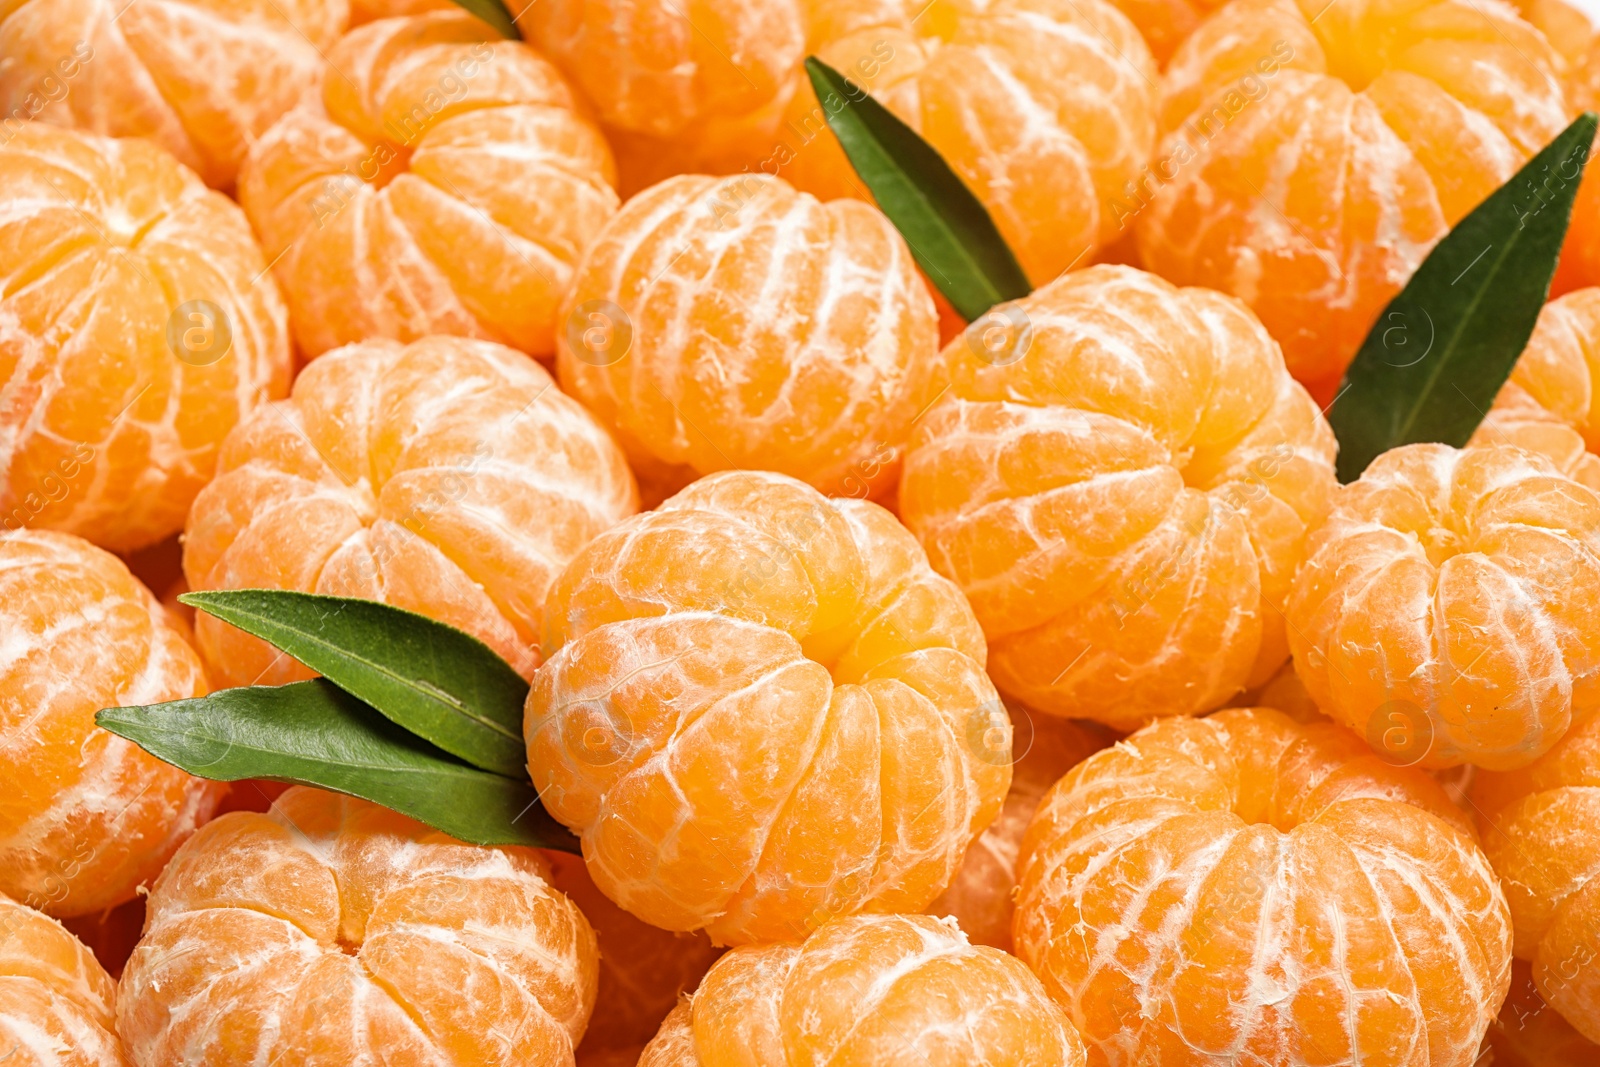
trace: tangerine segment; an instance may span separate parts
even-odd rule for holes
[[[644,1044],[649,1041],[683,994],[692,992],[720,953],[703,934],[677,934],[652,927],[620,909],[597,889],[582,859],[569,853],[547,852],[546,857],[552,869],[551,884],[575,903],[595,930],[600,956],[595,1016],[604,1023],[589,1030],[579,1051],[579,1067],[590,1067],[589,1057],[602,1064],[606,1053],[617,1054],[620,1067],[633,1067]],[[631,1050],[632,1059],[619,1059],[626,1050]]]
[[[1472,796],[1485,820],[1484,847],[1504,885],[1515,927],[1515,955],[1530,962],[1532,979],[1543,999],[1588,1040],[1600,1043],[1600,845],[1593,830],[1600,815],[1600,719],[1591,719],[1575,727],[1540,760],[1512,772],[1479,775]]]
[[[145,0],[133,5],[114,0],[8,0],[0,5],[0,51],[8,60],[0,69],[0,101],[9,135],[22,119],[34,118],[114,137],[140,137],[155,141],[216,189],[232,188],[240,163],[255,140],[295,102],[322,64],[321,55],[344,32],[349,16],[348,0]]]
[[[922,916],[862,915],[831,921],[803,941],[737,948],[716,963],[693,998],[680,1003],[639,1061],[641,1067],[948,1067],[981,1063],[993,1067],[1083,1067],[1084,1044],[1034,976],[1013,957],[991,948],[971,945],[954,922]]]
[[[1384,452],[1357,481],[1339,489],[1329,519],[1313,538],[1289,605],[1290,638],[1297,672],[1314,700],[1328,715],[1390,749],[1391,757],[1436,768],[1469,763],[1500,771],[1529,763],[1551,748],[1573,722],[1600,707],[1600,637],[1593,624],[1600,607],[1600,494],[1569,477],[1545,456],[1501,443],[1459,449],[1420,443]]]
[[[1014,731],[1014,746],[1020,752],[1013,765],[1012,782],[999,817],[974,840],[946,890],[926,909],[929,915],[953,917],[971,942],[1009,952],[1012,948],[1011,928],[1016,886],[1016,862],[1022,837],[1042,796],[1063,774],[1092,753],[1111,744],[1115,734],[1091,723],[1029,715],[1023,708],[1011,708],[1010,721],[1024,727]]]
[[[1096,1064],[1251,1062],[1271,1066],[1347,1062],[1468,1067],[1509,985],[1511,924],[1504,896],[1464,817],[1427,774],[1387,764],[1334,723],[1303,726],[1270,709],[1228,709],[1204,719],[1163,719],[1077,765],[1045,796],[1023,841],[1015,935],[1018,953],[1077,1024]]]
[[[228,437],[214,480],[197,498],[184,538],[184,569],[191,589],[275,588],[381,600],[455,625],[484,641],[526,677],[536,668],[545,592],[560,570],[590,538],[637,508],[637,491],[620,450],[581,406],[560,392],[542,367],[504,345],[436,336],[408,345],[382,340],[346,347],[314,362],[299,375],[290,399],[269,405]],[[196,620],[196,639],[217,680],[231,685],[276,684],[310,676],[300,664],[206,614]]]
[[[1545,454],[1577,480],[1600,492],[1600,433],[1600,288],[1590,287],[1573,291],[1543,306],[1533,332],[1510,377],[1497,396],[1493,408],[1474,435],[1474,442],[1515,444]]]
[[[614,431],[646,484],[665,496],[702,474],[739,467],[777,470],[834,494],[867,495],[891,484],[908,427],[928,401],[927,376],[937,345],[937,313],[904,241],[878,210],[854,200],[823,204],[776,179],[745,175],[722,179],[686,175],[663,183],[630,200],[591,246],[563,306],[558,361],[562,384]]]
[[[116,984],[95,959],[92,953],[63,927],[40,912],[0,895],[0,1047],[9,1047],[4,1061],[8,1067],[127,1067],[128,1062],[113,1027]]]
[[[569,1064],[593,1007],[598,959],[594,934],[578,909],[549,884],[549,868],[536,849],[472,847],[366,801],[297,787],[285,793],[267,814],[232,812],[205,826],[174,858],[152,891],[144,936],[127,964],[117,998],[117,1026],[136,1067],[230,1067],[271,1062],[282,1067],[383,1062],[440,1065]]]
[[[1492,1060],[1486,1061],[1497,1067],[1589,1067],[1600,1060],[1600,1046],[1586,1039],[1539,996],[1529,963],[1519,959],[1514,961],[1511,990],[1495,1022],[1491,1025],[1486,1041],[1486,1049],[1492,1052]]]
[[[94,725],[94,714],[105,707],[142,705],[201,696],[208,690],[201,664],[155,599],[115,557],[73,536],[27,529],[0,536],[0,734],[0,891],[59,918],[102,912],[134,897],[139,888],[157,875],[183,839],[208,818],[227,786],[197,780]]]
[[[178,531],[194,496],[211,476],[221,438],[250,410],[289,388],[290,356],[285,310],[242,212],[162,150],[141,140],[120,141],[29,122],[7,133],[0,147],[0,524],[10,530],[30,526],[65,530],[124,553],[154,544]]]
[[[307,357],[376,336],[411,341],[438,332],[495,340],[539,356],[552,353],[556,309],[583,249],[617,207],[609,149],[556,69],[526,45],[501,39],[487,25],[461,11],[442,11],[369,23],[351,32],[328,51],[328,62],[299,105],[263,135],[242,168],[238,195],[275,266],[292,310],[296,341]]]
[[[1025,299],[999,308],[941,354],[950,388],[914,429],[900,487],[900,513],[939,570],[964,589],[990,641],[990,671],[1001,691],[1040,712],[1091,718],[1125,730],[1158,715],[1202,713],[1268,677],[1288,654],[1281,613],[1308,529],[1322,519],[1333,484],[1334,437],[1309,397],[1286,373],[1278,346],[1239,301],[1202,289],[1183,290],[1129,267],[1100,266],[1066,275]]]
[[[1290,371],[1315,392],[1329,394],[1385,304],[1404,284],[1434,242],[1566,125],[1567,110],[1558,76],[1560,59],[1543,36],[1505,7],[1485,8],[1468,0],[1233,0],[1203,23],[1176,51],[1163,78],[1163,138],[1148,190],[1140,190],[1139,244],[1146,266],[1179,284],[1211,284],[1245,300],[1284,347]]]
[[[1574,204],[1561,257],[1551,288],[1553,294],[1563,294],[1579,288],[1600,284],[1600,168],[1585,167]],[[1566,82],[1568,100],[1573,112],[1600,109],[1600,37],[1593,37],[1570,66]]]
[[[1124,224],[1112,204],[1146,164],[1156,138],[1157,68],[1138,30],[1114,6],[1101,0],[940,0],[891,0],[865,5],[829,0],[811,0],[810,49],[873,95],[931,143],[984,204],[1033,283],[1042,284],[1116,238]],[[797,186],[825,199],[869,195],[826,126],[826,116],[847,104],[834,98],[820,104],[804,74],[763,170],[786,175]]]
[[[802,483],[775,473],[738,471],[708,476],[652,511],[611,528],[581,551],[551,590],[546,611],[545,663],[535,677],[524,720],[532,775],[549,812],[581,835],[589,871],[604,894],[646,922],[671,930],[705,930],[718,945],[797,938],[838,914],[921,910],[945,887],[972,838],[996,817],[1010,780],[1009,746],[984,738],[999,701],[983,670],[983,635],[958,589],[932,572],[916,543],[882,507],[862,501],[828,499]]]

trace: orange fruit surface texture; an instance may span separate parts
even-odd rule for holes
[[[0,892],[58,917],[87,915],[119,905],[157,875],[182,839],[208,818],[227,786],[197,780],[94,725],[94,712],[106,707],[142,705],[203,695],[208,690],[200,660],[175,629],[151,593],[115,557],[73,536],[25,529],[0,536],[0,724]]]
[[[948,388],[914,427],[899,490],[900,515],[927,551],[932,566],[964,589],[989,639],[990,673],[1001,692],[1039,712],[1095,719],[1125,731],[1155,716],[1201,713],[1266,680],[1289,654],[1281,611],[1309,529],[1323,518],[1333,486],[1334,437],[1309,396],[1286,374],[1280,349],[1242,303],[1211,290],[1183,289],[1128,267],[1100,266],[1066,275],[1028,297],[1001,307],[943,350],[941,360]]]
[[[605,895],[646,922],[670,930],[704,930],[719,945],[800,938],[835,915],[922,910],[945,887],[974,836],[997,817],[1011,777],[1009,746],[984,743],[999,699],[985,674],[983,636],[959,590],[931,570],[913,538],[882,507],[860,500],[832,500],[782,474],[738,471],[708,476],[651,511],[613,527],[585,546],[553,586],[546,608],[545,663],[534,678],[524,717],[530,769],[547,811],[580,835],[589,872]]]
[[[589,1030],[579,1050],[580,1065],[586,1056],[631,1049],[634,1058],[626,1061],[626,1067],[633,1067],[642,1046],[649,1041],[682,995],[691,992],[720,953],[703,934],[685,934],[659,930],[626,913],[599,892],[580,857],[567,853],[550,851],[545,854],[552,871],[551,884],[578,906],[595,931],[600,953],[598,988],[594,1014],[597,1024]]]
[[[555,311],[582,250],[618,206],[610,150],[558,71],[528,46],[499,38],[487,25],[457,9],[370,23],[351,32],[327,50],[327,63],[298,104],[260,138],[242,167],[238,194],[285,290],[298,346],[308,358],[344,344],[381,337],[410,341],[436,332],[494,340],[539,356],[552,353]]]
[[[1501,771],[1531,763],[1551,748],[1573,723],[1600,709],[1600,635],[1593,624],[1600,607],[1600,494],[1572,479],[1545,456],[1504,443],[1459,450],[1435,443],[1396,448],[1376,458],[1358,480],[1340,488],[1327,521],[1313,537],[1288,610],[1296,672],[1325,713],[1369,739],[1394,761],[1441,768],[1466,763]]]
[[[1600,1046],[1587,1040],[1539,996],[1528,962],[1514,960],[1511,990],[1486,1038],[1486,1051],[1492,1051],[1492,1059],[1479,1061],[1482,1067],[1589,1067],[1600,1062]]]
[[[116,984],[83,944],[56,922],[42,914],[0,894],[0,1044],[7,1067],[129,1067],[113,1025]]]
[[[1545,454],[1574,478],[1600,493],[1600,429],[1600,287],[1586,287],[1547,303],[1541,310],[1535,329],[1492,409],[1474,434],[1473,443],[1513,444]]]
[[[1014,733],[1013,750],[1016,756],[1011,786],[999,817],[973,841],[947,889],[927,909],[928,915],[953,917],[971,942],[1009,952],[1012,947],[1011,930],[1016,884],[1015,868],[1021,841],[1039,800],[1060,777],[1086,757],[1111,743],[1115,735],[1095,724],[1031,715],[1021,708],[1011,710],[1011,720],[1023,724]],[[1000,732],[985,733],[986,740],[998,745],[1003,740]]]
[[[1509,985],[1512,928],[1505,898],[1465,818],[1427,774],[1386,764],[1356,737],[1332,724],[1301,726],[1271,709],[1230,709],[1203,719],[1164,719],[1080,763],[1045,796],[1023,842],[1015,933],[1017,952],[1079,1027],[1095,1065],[1250,1063],[1277,1067],[1358,1062],[1366,1066],[1469,1067]]]
[[[1600,838],[1595,829],[1600,818],[1600,718],[1575,726],[1558,745],[1533,764],[1507,773],[1479,775],[1472,796],[1484,822],[1483,845],[1504,885],[1514,923],[1516,956],[1531,963],[1531,976],[1541,997],[1591,1042],[1600,1042]]]
[[[802,941],[736,948],[715,964],[692,999],[677,1007],[639,1061],[639,1067],[896,1067],[1083,1067],[1085,1056],[1081,1039],[1035,978],[1017,959],[992,948],[971,945],[953,922],[924,916],[866,915],[833,920]]]
[[[585,410],[557,389],[548,373],[519,352],[488,342],[437,336],[408,345],[382,340],[346,347],[313,362],[298,376],[290,399],[267,406],[229,436],[219,459],[216,478],[197,498],[184,539],[184,569],[191,589],[275,588],[376,599],[432,617],[475,635],[527,677],[537,665],[545,592],[562,568],[592,536],[636,510],[637,492],[620,450]],[[196,619],[196,640],[219,685],[279,684],[311,676],[296,661],[203,613]]]
[[[238,1067],[264,1063],[292,1067],[401,1063],[464,1067],[569,1066],[594,1004],[597,961],[595,936],[578,908],[550,885],[548,865],[535,849],[471,847],[371,803],[295,787],[266,814],[232,813],[210,822],[177,854],[152,891],[144,936],[127,964],[118,992],[117,1025],[135,1067]]]
[[[255,140],[295,102],[322,64],[321,56],[345,29],[350,15],[347,0],[81,0],[0,0],[0,101],[7,133],[27,118],[57,123],[111,136],[148,138],[163,146],[214,188],[231,189],[241,162]]]
[[[143,548],[179,531],[193,497],[211,476],[220,441],[246,413],[289,388],[290,356],[285,308],[242,212],[160,149],[141,140],[114,140],[32,122],[0,132],[0,526],[12,531],[24,526],[66,530],[117,552]]]
[[[936,0],[810,0],[809,48],[904,120],[936,149],[983,203],[1035,286],[1043,284],[1117,238],[1125,226],[1112,204],[1141,172],[1155,143],[1158,77],[1156,65],[1136,27],[1113,6],[1100,0]],[[759,166],[824,199],[868,195],[826,125],[826,114],[848,105],[837,97],[820,103],[804,75],[770,153]]]
[[[1145,266],[1177,283],[1212,285],[1247,301],[1284,348],[1291,373],[1326,400],[1377,317],[1440,237],[1563,128],[1567,120],[1558,55],[1544,37],[1505,6],[1446,0],[1233,0],[1206,20],[1175,52],[1162,78],[1162,140],[1147,173],[1128,191]]]
[[[938,341],[937,312],[902,237],[877,209],[853,199],[822,203],[776,178],[743,175],[720,179],[690,175],[668,180],[631,199],[590,247],[562,308],[558,363],[562,384],[618,436],[649,498],[660,499],[701,475],[729,468],[769,469],[800,478],[831,494],[864,496],[892,485],[907,430],[931,397],[926,388]]]

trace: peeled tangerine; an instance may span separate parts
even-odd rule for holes
[[[1357,738],[1333,724],[1301,726],[1274,710],[1224,710],[1204,719],[1163,719],[1077,766],[1045,797],[1023,842],[1015,932],[1017,951],[1079,1027],[1095,1065],[1249,1063],[1272,1067],[1360,1062],[1364,1066],[1469,1067],[1509,985],[1512,934],[1505,898],[1463,815],[1424,772],[1387,765]]]
[[[1123,233],[1128,221],[1115,205],[1145,165],[1155,144],[1158,72],[1146,43],[1124,15],[1104,0],[867,0],[809,0],[808,48],[886,106],[930,142],[983,203],[1036,286],[1079,263]],[[868,195],[826,124],[826,115],[849,105],[835,96],[820,102],[803,74],[774,147],[759,166],[824,199]]]
[[[64,928],[41,913],[0,895],[0,1048],[8,1049],[0,1059],[7,1067],[129,1067],[113,1025],[116,984],[85,946]]]
[[[232,188],[239,164],[257,137],[297,100],[303,88],[322,66],[321,55],[344,30],[349,18],[348,0],[137,0],[8,0],[0,9],[0,104],[10,120],[38,119],[118,137],[143,137],[160,144],[215,188]]]
[[[775,473],[738,471],[708,476],[649,512],[612,527],[580,552],[551,590],[546,610],[545,660],[529,693],[525,723],[530,769],[548,812],[580,834],[590,873],[604,894],[643,920],[669,930],[704,930],[720,945],[799,938],[837,914],[921,910],[944,888],[973,837],[997,816],[1010,780],[1009,761],[980,746],[999,702],[985,674],[983,635],[957,588],[931,571],[915,542],[886,510],[865,501],[828,499],[802,483]]]
[[[435,618],[476,635],[526,676],[537,666],[545,591],[565,565],[592,536],[636,510],[637,492],[620,450],[580,405],[559,391],[543,368],[516,351],[493,343],[436,336],[408,345],[380,340],[346,347],[312,363],[297,377],[290,399],[267,406],[228,437],[213,480],[197,498],[184,537],[184,569],[190,589],[276,588],[380,600]],[[196,640],[219,685],[279,684],[310,675],[298,663],[206,614],[196,620]]]
[[[491,339],[539,356],[552,353],[556,310],[580,253],[617,206],[610,151],[559,72],[527,45],[502,39],[484,23],[457,9],[373,22],[352,31],[327,51],[328,61],[298,105],[262,136],[240,171],[239,197],[275,266],[290,306],[297,344],[308,358],[347,343],[382,337],[410,341],[437,332]]]
[[[736,948],[715,964],[694,996],[677,1007],[639,1061],[639,1067],[969,1067],[1084,1067],[1083,1041],[1032,974],[1015,958],[991,948],[971,945],[953,922],[924,916],[865,915],[831,921],[802,941]]]
[[[1507,6],[1452,0],[1233,0],[1205,21],[1176,51],[1162,79],[1163,139],[1136,192],[1138,242],[1146,266],[1180,284],[1209,284],[1244,299],[1284,347],[1290,371],[1320,396],[1331,397],[1336,383],[1380,313],[1440,237],[1567,124],[1567,109],[1558,75],[1562,60],[1543,36]]]
[[[389,1063],[428,1064],[434,1067],[569,1067],[594,1003],[597,957],[594,934],[576,906],[550,885],[548,865],[536,849],[472,847],[366,801],[297,787],[284,794],[267,814],[235,812],[211,821],[174,857],[151,893],[144,936],[126,966],[117,999],[117,1025],[135,1067],[327,1067]]]
[[[1576,481],[1544,455],[1496,442],[1458,450],[1441,444],[1414,444],[1384,452],[1356,481],[1339,489],[1327,522],[1314,536],[1288,609],[1296,671],[1315,701],[1327,714],[1365,736],[1394,761],[1438,768],[1470,763],[1498,771],[1529,764],[1551,748],[1573,723],[1600,708],[1600,493]]]
[[[1207,289],[1181,289],[1131,268],[1102,266],[1064,276],[1030,296],[995,309],[941,354],[951,386],[915,426],[900,487],[899,511],[937,569],[964,589],[989,641],[991,674],[1000,691],[1033,709],[1131,729],[1154,716],[1202,713],[1268,678],[1289,654],[1281,612],[1310,527],[1322,519],[1334,485],[1332,433],[1305,391],[1288,376],[1278,347],[1243,303]]]
[[[208,690],[201,663],[154,597],[117,558],[71,535],[25,529],[0,536],[0,757],[0,892],[57,917],[83,916],[108,909],[128,900],[159,872],[183,839],[208,818],[227,787],[194,779],[94,725],[94,712],[107,707],[142,705],[203,695]]]
[[[117,552],[138,550],[177,533],[194,496],[211,476],[221,439],[248,411],[289,388],[290,354],[285,309],[241,210],[158,147],[139,140],[120,141],[28,122],[0,135],[0,525],[11,531],[26,526],[67,530]]]
[[[1541,997],[1587,1039],[1600,1043],[1600,841],[1594,829],[1600,822],[1600,718],[1593,718],[1573,729],[1540,760],[1513,772],[1478,775],[1472,795],[1484,823],[1484,847],[1505,888],[1515,929],[1515,954],[1531,963],[1531,977]]]
[[[691,175],[665,181],[629,201],[589,249],[563,307],[558,359],[562,384],[616,433],[648,492],[658,500],[705,473],[743,467],[773,470],[802,479],[830,494],[864,496],[891,486],[908,428],[929,400],[928,376],[938,343],[937,312],[903,239],[880,211],[856,200],[822,203],[777,179],[746,175],[720,179]]]

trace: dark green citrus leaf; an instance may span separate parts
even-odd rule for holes
[[[374,601],[277,590],[228,590],[186,593],[179,600],[273,644],[381,712],[393,722],[476,767],[520,780],[527,776],[522,720],[528,685],[504,660],[471,635],[418,614]]]
[[[505,38],[513,40],[521,40],[521,34],[505,4],[500,0],[452,0],[460,7],[487,23]]]
[[[1032,286],[984,206],[931,145],[873,98],[833,68],[812,55],[805,65],[828,123],[855,170],[887,216],[905,238],[919,266],[965,319],[973,322],[994,305],[1028,295]]]
[[[482,845],[515,844],[577,852],[577,840],[545,813],[530,782],[487,773],[464,764],[400,728],[368,706],[321,678],[279,687],[258,686],[217,691],[204,697],[145,706],[104,709],[95,716],[98,725],[139,745],[154,756],[202,778],[225,781],[255,778],[319,787],[364,798],[418,820],[465,842]]]
[[[1407,443],[1439,442],[1461,447],[1472,436],[1523,351],[1548,293],[1597,125],[1595,113],[1584,113],[1440,240],[1379,318],[1349,368],[1328,416],[1339,442],[1338,471],[1341,482],[1353,481],[1380,453]]]

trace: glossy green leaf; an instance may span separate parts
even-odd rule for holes
[[[1342,482],[1353,481],[1380,453],[1408,443],[1433,442],[1463,446],[1482,421],[1525,346],[1546,299],[1569,222],[1572,206],[1596,130],[1596,115],[1584,113],[1441,239],[1379,318],[1349,368],[1328,416],[1339,442],[1338,473]]]
[[[521,34],[505,4],[500,0],[452,0],[460,7],[487,23],[505,38],[513,40],[521,40]]]
[[[933,147],[891,112],[833,68],[812,55],[805,65],[827,121],[855,170],[887,216],[905,238],[919,266],[965,319],[974,321],[996,304],[1026,296],[1031,290],[1028,279],[984,206]]]
[[[104,709],[95,716],[98,725],[139,745],[154,756],[202,778],[225,781],[255,778],[319,787],[364,798],[411,817],[466,842],[482,845],[516,844],[578,852],[577,840],[544,811],[531,784],[469,767],[400,728],[368,706],[321,678],[278,687],[258,686],[217,691],[204,697],[145,706]]]
[[[277,590],[229,590],[185,593],[181,601],[267,641],[373,707],[400,726],[474,766],[519,780],[526,777],[526,751],[522,733],[523,708],[529,685],[503,659],[471,635],[421,615],[374,601]]]

